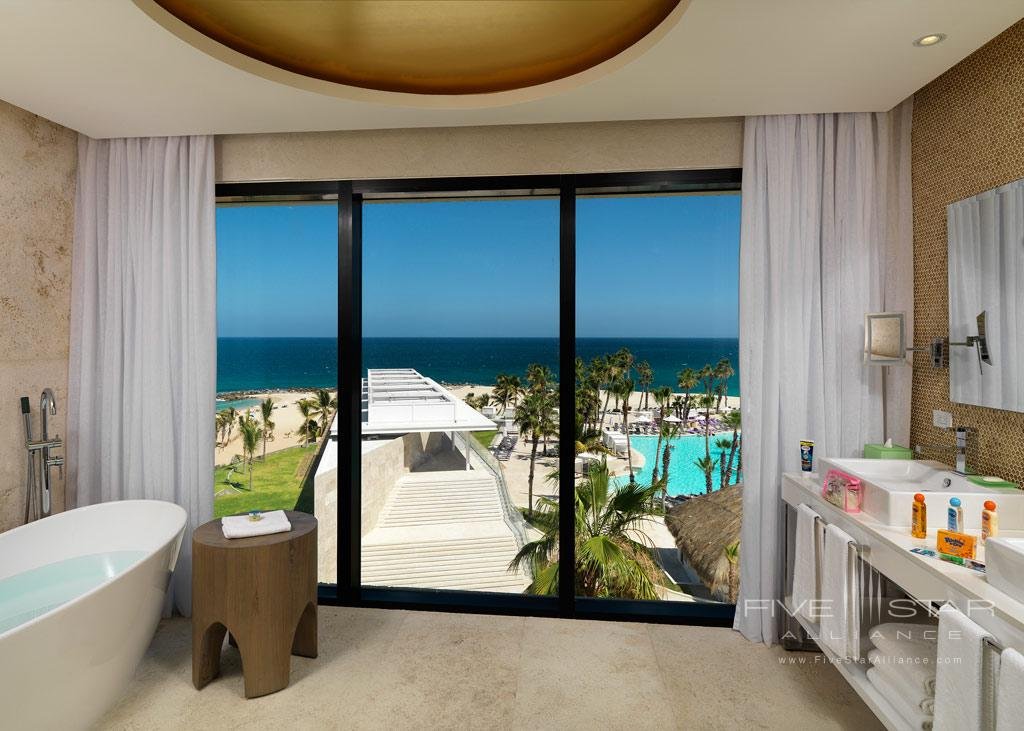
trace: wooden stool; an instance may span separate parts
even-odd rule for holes
[[[317,657],[317,520],[312,516],[301,512],[285,511],[293,529],[286,533],[238,539],[224,539],[219,518],[204,524],[194,532],[192,542],[192,670],[194,687],[201,689],[219,674],[221,649],[226,631],[241,654],[246,699],[281,691],[289,682],[291,654],[307,657]]]

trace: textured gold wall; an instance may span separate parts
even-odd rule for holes
[[[77,135],[70,130],[0,100],[0,316],[0,528],[0,532],[23,523],[26,470],[24,434],[18,396],[30,396],[37,437],[39,426],[38,400],[43,387],[53,387],[59,411],[51,420],[51,433],[64,437],[67,396],[71,264]],[[63,508],[63,484],[54,472],[54,510]]]
[[[1022,20],[915,94],[912,133],[913,217],[914,223],[915,343],[919,347],[948,334],[948,303],[946,205],[1024,176],[1024,24]],[[932,409],[952,410],[955,425],[964,425],[978,431],[969,452],[968,466],[986,474],[996,474],[1024,486],[1024,414],[950,403],[949,398],[949,371],[930,369],[926,355],[917,354],[913,378],[911,434],[912,443],[952,443],[951,436],[932,426]]]

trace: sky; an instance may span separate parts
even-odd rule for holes
[[[558,330],[558,200],[536,199],[495,201],[367,202],[363,214],[363,330],[366,337],[555,337]],[[608,197],[580,199],[577,206],[577,336],[583,337],[737,337],[740,195],[714,195]],[[218,334],[222,337],[336,336],[337,329],[337,210],[333,204],[218,207]]]

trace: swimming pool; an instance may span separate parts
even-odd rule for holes
[[[706,490],[704,473],[693,463],[705,455],[705,441],[703,435],[683,435],[671,440],[673,447],[670,460],[668,494],[672,496],[705,494]],[[633,449],[642,454],[645,459],[645,466],[634,473],[636,481],[641,484],[650,484],[658,441],[658,436],[632,436],[630,440]],[[731,438],[732,432],[711,433],[711,455],[713,459],[720,460],[723,452],[715,446],[715,439],[720,438]],[[717,464],[713,476],[713,485],[716,490],[720,487],[720,474]],[[736,460],[734,456],[732,483],[736,482]],[[661,471],[661,455],[658,455],[659,474]],[[660,451],[664,452],[664,441]],[[728,450],[724,458],[728,461]],[[619,481],[624,481],[626,477],[620,477]]]
[[[225,410],[232,407],[240,411],[248,409],[252,407],[257,406],[261,403],[261,399],[257,398],[241,398],[243,399],[227,400],[224,401],[218,400],[216,406],[217,411]]]

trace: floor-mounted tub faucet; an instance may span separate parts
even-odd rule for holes
[[[51,388],[45,388],[40,396],[41,425],[40,440],[32,440],[32,422],[28,397],[21,397],[21,408],[24,420],[26,436],[26,447],[28,451],[28,466],[26,482],[26,508],[25,521],[29,522],[35,519],[48,516],[52,510],[50,473],[53,467],[58,467],[62,478],[64,461],[62,456],[52,454],[50,450],[61,449],[63,445],[59,436],[50,437],[48,420],[50,416],[56,415],[56,400]],[[36,457],[37,452],[40,456],[40,463],[37,470]]]

